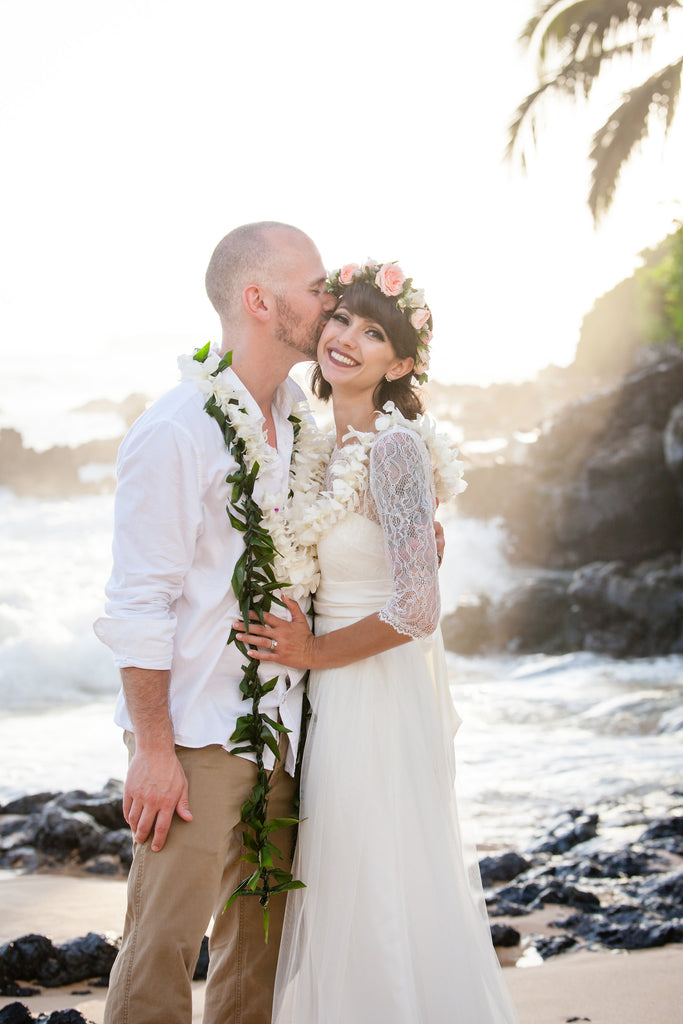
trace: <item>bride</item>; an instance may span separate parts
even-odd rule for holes
[[[432,317],[422,295],[396,264],[367,263],[349,265],[331,275],[330,286],[340,300],[319,341],[312,390],[324,400],[332,396],[337,440],[327,471],[326,489],[309,518],[319,527],[318,552],[321,581],[315,596],[315,637],[296,603],[288,601],[292,623],[270,615],[239,635],[255,658],[310,669],[309,694],[312,711],[302,770],[300,828],[293,872],[307,887],[289,893],[276,982],[273,1021],[278,1024],[507,1024],[517,1021],[493,948],[476,866],[468,866],[461,838],[454,791],[453,737],[459,721],[451,702],[439,619],[438,561],[432,525],[437,497],[444,500],[463,488],[458,462],[423,417],[419,386],[426,378]]]

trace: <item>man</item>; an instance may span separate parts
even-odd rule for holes
[[[262,908],[253,896],[242,896],[223,914],[226,901],[245,873],[240,814],[257,776],[254,762],[229,753],[237,717],[245,713],[239,686],[244,658],[226,638],[239,607],[228,584],[243,547],[242,535],[230,526],[225,510],[230,496],[226,477],[237,468],[218,427],[203,409],[204,396],[185,382],[154,404],[131,428],[119,455],[113,571],[107,589],[107,616],[94,624],[97,635],[113,649],[123,682],[115,719],[123,728],[131,757],[124,793],[124,811],[135,841],[122,946],[113,970],[105,1014],[105,1024],[188,1024],[191,1020],[191,981],[203,936],[214,915],[204,1019],[207,1024],[269,1024],[273,984],[285,899],[277,896],[270,903],[270,942],[264,943]],[[217,245],[208,267],[205,286],[222,324],[222,354],[231,349],[235,383],[248,392],[245,403],[278,455],[254,493],[277,492],[286,483],[293,441],[289,412],[302,393],[286,376],[295,363],[315,357],[317,340],[336,299],[326,291],[326,275],[318,251],[307,235],[290,226],[266,221],[237,228]],[[302,687],[296,675],[269,665],[262,678],[279,677],[276,687],[261,700],[261,710],[291,729],[279,762],[266,750],[266,768],[270,769],[269,817],[292,816]],[[277,845],[288,853],[292,838],[278,832]]]

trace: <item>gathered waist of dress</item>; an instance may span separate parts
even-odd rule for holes
[[[392,593],[393,584],[391,579],[379,579],[371,582],[367,580],[351,581],[323,581],[314,595],[314,606],[316,618],[345,619],[349,621],[355,621],[382,608]]]

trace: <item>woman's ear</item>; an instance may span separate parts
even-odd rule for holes
[[[399,379],[411,372],[415,364],[415,360],[411,357],[407,357],[400,360],[396,360],[389,369],[386,374],[386,378],[391,381],[394,381]]]

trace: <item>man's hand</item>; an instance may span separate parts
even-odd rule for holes
[[[155,852],[161,850],[166,840],[173,816],[175,812],[186,821],[192,820],[188,799],[188,784],[182,767],[174,751],[163,751],[155,750],[151,752],[137,750],[130,763],[124,790],[123,805],[123,814],[131,829],[135,843],[144,843],[153,830],[151,849]]]
[[[136,667],[123,667],[121,671],[122,683],[135,738],[135,752],[130,763],[124,790],[123,809],[124,817],[130,826],[136,843],[144,843],[153,830],[152,851],[162,850],[175,812],[186,821],[192,820],[188,799],[188,786],[185,774],[175,752],[174,737],[168,707],[169,672],[160,670],[149,670]]]

